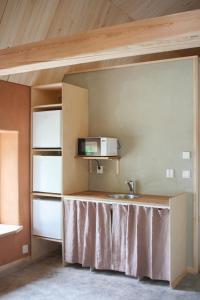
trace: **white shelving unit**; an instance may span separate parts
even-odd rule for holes
[[[88,91],[82,88],[64,83],[56,83],[32,87],[31,104],[32,102],[32,136],[31,159],[32,164],[31,171],[31,179],[32,192],[31,196],[32,218],[32,253],[33,257],[39,257],[51,251],[55,246],[55,242],[63,244],[63,195],[88,189],[88,167],[86,161],[77,161],[74,156],[78,136],[88,136]],[[54,246],[49,242],[53,242]]]

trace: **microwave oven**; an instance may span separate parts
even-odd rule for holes
[[[117,156],[118,154],[118,139],[116,138],[102,137],[89,137],[85,138],[79,138],[78,141],[78,155],[81,156]]]

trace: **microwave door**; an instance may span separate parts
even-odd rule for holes
[[[90,156],[99,156],[100,154],[100,139],[87,139],[85,143],[85,155]]]

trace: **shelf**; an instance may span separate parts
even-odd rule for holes
[[[95,160],[115,160],[116,162],[116,173],[118,176],[119,172],[119,160],[122,158],[119,156],[84,156],[78,155],[76,156],[75,157],[75,158],[79,158],[81,159],[88,160],[89,162],[89,171],[90,175],[92,172],[92,161]]]
[[[51,110],[62,109],[62,103],[57,103],[55,104],[49,104],[41,105],[33,106],[32,109],[34,111],[38,111],[43,110],[41,111],[46,110]]]
[[[39,152],[62,152],[62,149],[60,148],[32,148],[33,153],[34,151]]]
[[[41,236],[33,235],[31,236],[34,238],[36,238],[45,240],[55,242],[61,243],[64,242],[60,239],[55,239]]]
[[[48,193],[36,192],[32,192],[32,196],[42,196],[47,197],[58,198],[62,198],[62,195],[60,194]]]
[[[57,82],[59,83],[54,83],[41,85],[33,86],[33,89],[44,90],[54,91],[55,90],[62,90],[63,84],[62,82]]]
[[[79,158],[87,160],[119,160],[122,158],[119,156],[82,156],[78,155],[76,156],[75,157],[75,158]]]

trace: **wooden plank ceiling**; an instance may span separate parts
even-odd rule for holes
[[[142,54],[144,55],[169,51],[192,49],[196,47],[200,47],[200,9],[196,10],[167,15],[154,18],[139,20],[122,24],[96,29],[66,37],[58,37],[30,43],[0,50],[0,75],[10,75],[39,70],[44,70],[73,65],[82,64],[89,62],[94,62],[116,58],[121,58],[134,57]]]
[[[124,23],[140,19],[159,16],[184,11],[200,8],[200,0],[169,0],[165,1],[157,0],[0,0],[0,49],[60,36],[67,36],[97,28]],[[61,81],[65,73],[71,70],[66,67],[49,70],[39,71],[2,77],[3,80],[28,85]],[[98,66],[109,66],[112,62],[109,61],[98,63]],[[131,63],[131,57],[126,61]]]

